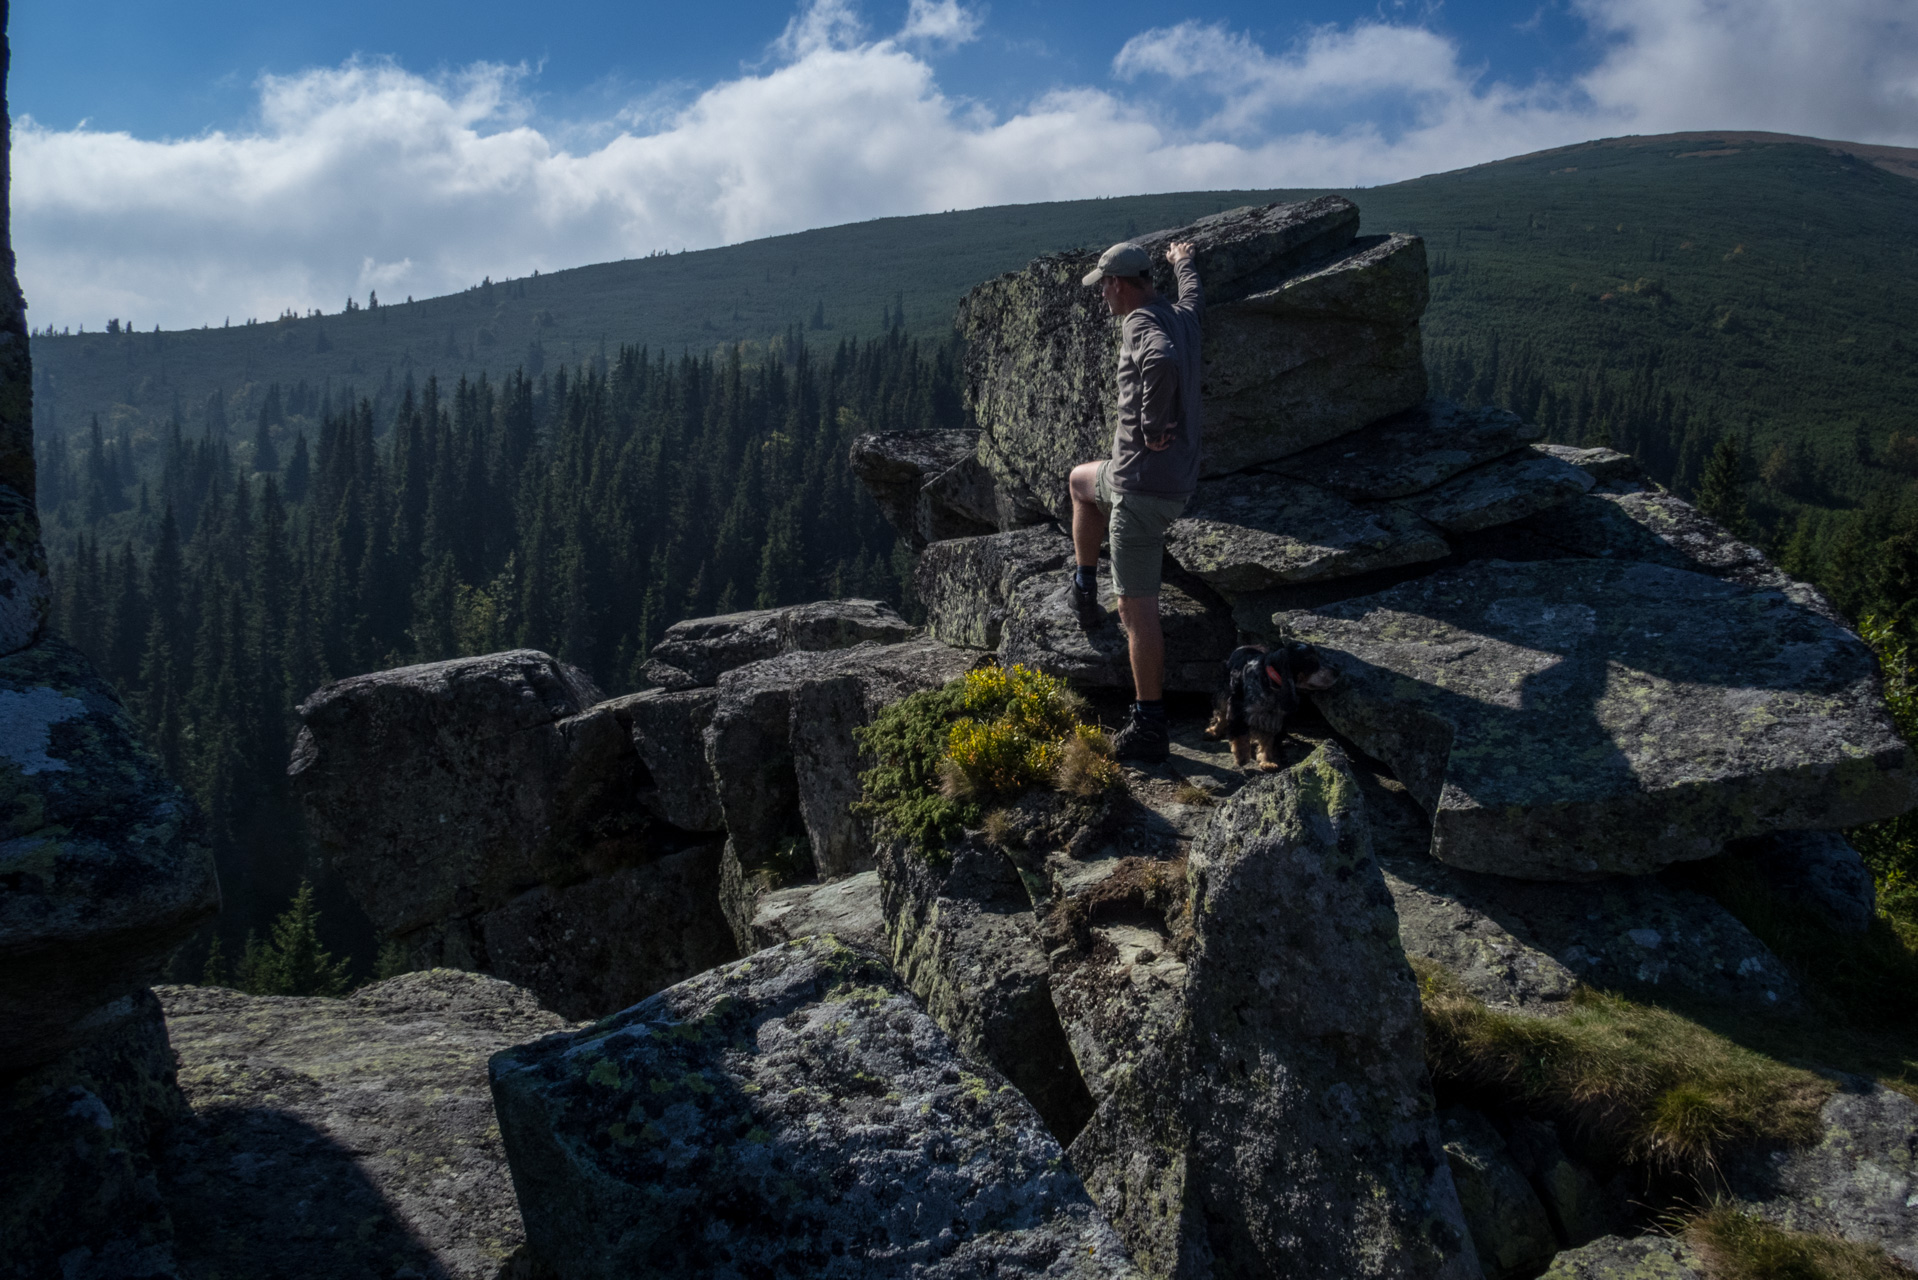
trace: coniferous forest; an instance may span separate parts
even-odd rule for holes
[[[373,940],[356,908],[309,858],[284,775],[301,699],[325,681],[382,668],[523,646],[545,650],[587,671],[609,695],[635,687],[650,643],[677,619],[833,596],[868,595],[906,607],[907,569],[892,532],[845,462],[852,438],[868,430],[962,426],[955,348],[924,349],[896,326],[887,336],[815,352],[795,334],[749,365],[741,355],[671,358],[639,348],[538,376],[405,384],[382,397],[271,387],[244,450],[214,403],[195,432],[176,414],[154,464],[144,468],[93,430],[74,464],[56,452],[42,465],[40,502],[52,522],[82,529],[65,547],[55,542],[56,628],[92,657],[120,690],[157,753],[204,809],[223,885],[222,954],[238,957],[312,877],[333,946],[367,967]],[[198,977],[211,936],[176,960],[182,978]]]

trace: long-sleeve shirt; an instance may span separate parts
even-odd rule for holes
[[[1195,265],[1190,257],[1174,265],[1179,295],[1175,303],[1160,295],[1129,313],[1122,320],[1117,376],[1118,416],[1108,477],[1114,491],[1164,497],[1184,497],[1195,491],[1199,474],[1201,447],[1200,400],[1200,361],[1202,293]],[[1170,438],[1170,446],[1162,450],[1149,450],[1144,443]]]

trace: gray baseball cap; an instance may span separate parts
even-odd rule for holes
[[[1089,287],[1099,284],[1105,277],[1137,278],[1148,275],[1151,269],[1151,258],[1144,249],[1130,242],[1122,242],[1106,250],[1099,260],[1097,267],[1083,278],[1082,285]]]

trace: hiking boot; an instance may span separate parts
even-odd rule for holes
[[[1105,613],[1097,601],[1096,590],[1090,591],[1080,589],[1075,578],[1069,577],[1052,598],[1052,602],[1059,605],[1075,617],[1083,630],[1093,631],[1105,622]]]
[[[1152,764],[1163,763],[1169,757],[1169,726],[1165,717],[1142,715],[1135,706],[1130,713],[1128,721],[1111,739],[1114,758]]]

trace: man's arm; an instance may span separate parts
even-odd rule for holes
[[[1140,372],[1140,440],[1149,451],[1162,451],[1170,446],[1180,427],[1180,399],[1179,372],[1171,338],[1157,323],[1146,321],[1141,313],[1132,333],[1134,352]]]
[[[1196,267],[1193,261],[1194,247],[1191,242],[1177,242],[1167,247],[1167,260],[1173,265],[1177,289],[1176,306],[1190,310],[1196,315],[1202,311],[1203,305],[1202,291]]]

